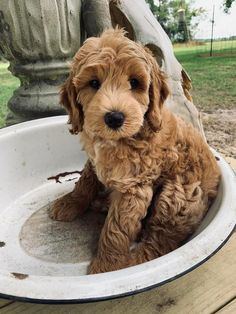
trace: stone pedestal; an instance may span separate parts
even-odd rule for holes
[[[111,27],[109,11],[108,0],[39,0],[35,1],[29,0],[1,0],[0,11],[0,51],[3,55],[10,63],[10,72],[20,79],[21,85],[14,93],[8,104],[10,112],[7,118],[7,125],[12,124],[32,119],[61,114],[65,114],[64,110],[59,104],[59,86],[66,78],[69,72],[69,64],[72,58],[79,48],[85,37],[98,35],[106,28]]]
[[[52,115],[65,114],[65,112],[59,104],[59,96],[58,98],[59,85],[66,79],[69,69],[69,62],[81,44],[81,29],[80,25],[81,7],[81,0],[39,0],[35,1],[27,0],[1,0],[0,13],[0,48],[3,55],[11,63],[9,68],[13,75],[20,79],[21,85],[14,93],[8,104],[10,112],[7,118],[7,124],[11,124],[28,120]]]

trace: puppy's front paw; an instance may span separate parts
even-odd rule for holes
[[[79,214],[80,212],[77,202],[73,201],[69,193],[66,195],[58,199],[53,203],[51,208],[49,210],[49,217],[54,220],[61,221],[69,222],[74,220]]]

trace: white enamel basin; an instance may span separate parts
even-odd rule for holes
[[[118,271],[94,275],[85,275],[87,266],[95,248],[104,217],[100,214],[94,215],[90,214],[71,223],[65,223],[53,221],[48,218],[47,210],[51,202],[59,196],[73,189],[74,184],[78,176],[77,172],[60,178],[61,183],[47,179],[60,173],[71,172],[81,170],[86,160],[85,154],[81,151],[78,137],[70,135],[66,124],[67,116],[61,116],[31,121],[0,130],[0,218],[0,297],[47,303],[76,303],[107,299],[136,293],[166,283],[192,270],[204,262],[222,247],[234,230],[236,219],[236,181],[234,173],[221,156],[214,152],[217,157],[222,173],[222,179],[217,198],[198,230],[188,242],[178,249],[164,256],[144,264]]]

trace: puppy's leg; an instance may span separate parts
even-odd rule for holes
[[[99,190],[99,192],[96,197],[92,202],[90,205],[90,209],[95,212],[100,212],[107,213],[110,205],[110,195],[111,191],[107,189],[104,188],[104,189]]]
[[[62,221],[71,221],[78,216],[83,214],[89,206],[90,204],[97,195],[99,191],[103,186],[101,182],[97,178],[92,165],[90,161],[88,160],[83,171],[81,176],[79,180],[76,184],[74,190],[55,201],[49,215],[52,219]]]
[[[200,186],[200,182],[197,182],[190,185],[183,185],[179,182],[166,181],[160,194],[155,202],[153,213],[147,222],[145,232],[141,242],[131,253],[131,264],[134,265],[142,263],[166,254],[171,251],[177,248],[193,233],[203,217],[208,207],[208,201],[207,197],[204,197]]]
[[[115,191],[111,193],[111,203],[105,223],[100,236],[98,247],[97,256],[92,261],[89,267],[89,274],[116,270],[128,266],[130,250],[130,243],[135,240],[141,228],[141,220],[145,217],[147,209],[151,201],[153,193],[151,186],[146,186],[142,188],[138,187],[135,194],[126,193],[122,193]]]

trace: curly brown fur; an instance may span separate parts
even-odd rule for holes
[[[67,211],[71,212],[71,199],[73,208],[70,218],[74,218],[78,208],[83,211],[96,196],[98,181],[111,190],[109,211],[99,241],[97,253],[89,266],[89,273],[111,271],[150,260],[174,250],[195,230],[216,195],[220,174],[215,159],[206,143],[194,128],[175,116],[163,105],[169,93],[165,76],[148,50],[140,45],[126,38],[123,30],[108,30],[99,38],[89,38],[75,56],[72,66],[70,76],[62,88],[61,101],[67,108],[72,126],[72,133],[80,133],[81,141],[94,170],[91,174],[96,186],[91,192],[90,176],[82,176],[68,204],[66,195],[61,203],[56,203],[52,217],[68,218]],[[125,119],[121,127],[114,130],[105,123],[104,118],[107,112],[123,112]],[[152,201],[152,213],[146,217],[140,241],[134,249],[130,249],[131,243],[139,238],[143,220]],[[132,78],[138,80],[138,84],[135,88],[130,86]],[[101,85],[93,87],[91,80],[97,80]]]

